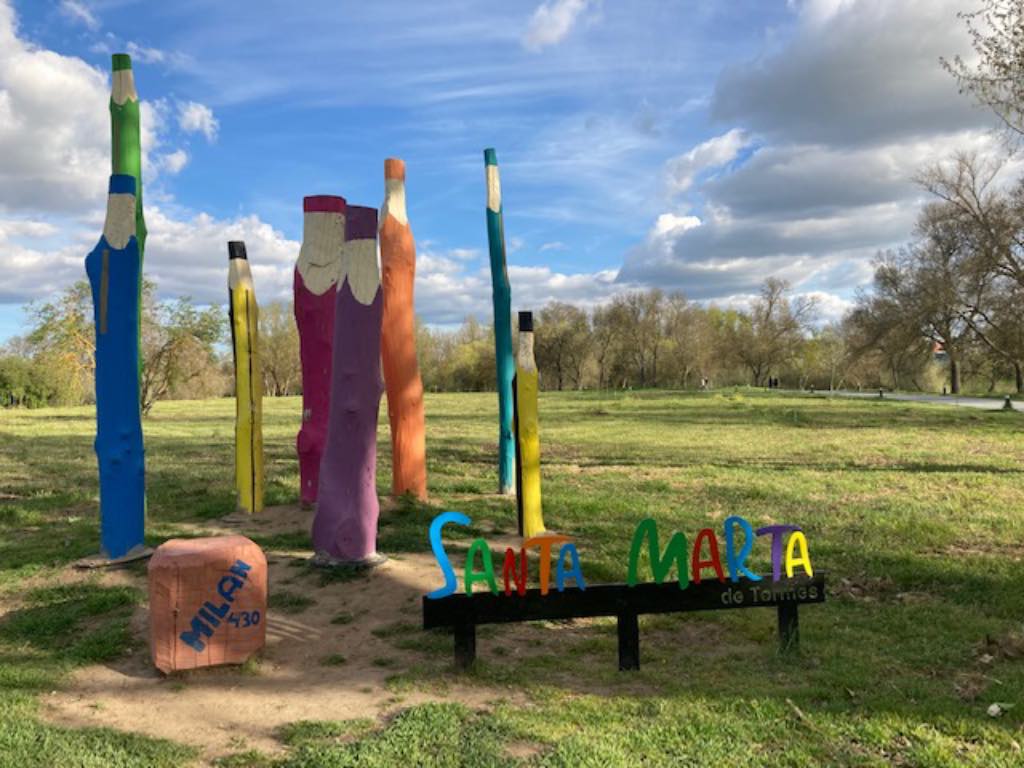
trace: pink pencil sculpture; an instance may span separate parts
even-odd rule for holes
[[[373,567],[387,560],[376,549],[379,503],[376,490],[376,439],[379,405],[383,390],[380,355],[383,302],[377,255],[377,214],[376,209],[349,205],[346,212],[346,242],[341,254],[334,322],[335,330],[327,437],[320,468],[317,510],[313,522],[312,537],[315,553],[314,564],[330,566]]]
[[[293,292],[295,317],[299,334],[303,401],[302,423],[296,442],[300,468],[300,504],[309,509],[317,500],[320,467],[327,431],[336,297],[341,255],[345,240],[345,224],[346,202],[342,197],[321,195],[305,197],[303,202],[304,218],[303,241],[294,274]]]

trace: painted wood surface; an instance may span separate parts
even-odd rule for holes
[[[777,609],[780,653],[791,653],[799,650],[798,605],[824,603],[826,599],[825,574],[812,577],[798,577],[767,585],[744,578],[737,582],[706,581],[682,591],[675,583],[605,584],[591,586],[584,590],[567,590],[544,594],[538,589],[529,589],[515,597],[484,592],[470,595],[453,595],[440,600],[422,599],[423,629],[453,628],[455,664],[462,669],[470,667],[475,659],[477,625],[530,621],[549,621],[606,616],[617,617],[618,661],[620,670],[638,670],[640,663],[638,615],[758,608]]]
[[[533,318],[531,312],[520,312],[518,345],[516,363],[516,416],[515,420],[519,462],[518,468],[517,501],[520,513],[521,533],[525,538],[535,536],[545,531],[542,511],[539,427],[538,399],[539,379],[534,352]]]
[[[111,118],[112,174],[132,176],[136,181],[134,218],[140,266],[137,304],[139,308],[136,323],[141,345],[142,267],[144,257],[147,233],[143,210],[143,198],[140,103],[135,84],[131,60],[128,54],[119,53],[112,56],[112,87],[109,109]],[[138,373],[141,380],[141,346],[138,361]]]
[[[295,269],[293,284],[294,310],[299,335],[303,401],[302,422],[296,441],[300,472],[300,503],[308,507],[317,501],[320,468],[327,432],[337,287],[341,256],[345,241],[346,200],[339,196],[320,195],[306,197],[303,202],[304,220],[303,242]]]
[[[144,453],[140,406],[138,313],[140,260],[135,228],[136,222],[135,178],[129,175],[112,175],[110,179],[107,212],[103,234],[94,250],[86,257],[85,266],[92,293],[95,329],[95,377],[97,428],[95,447],[99,466],[101,537],[101,553],[108,559],[122,558],[143,547],[145,519],[145,482]]]
[[[418,368],[415,327],[414,289],[416,256],[414,239],[407,217],[405,198],[405,164],[401,159],[391,158],[385,160],[385,196],[379,229],[383,298],[382,344],[382,367],[387,394],[392,450],[392,494],[396,496],[408,493],[425,500],[427,496],[425,421],[422,380]]]
[[[377,210],[362,206],[347,206],[346,238],[339,271],[327,437],[320,469],[318,499],[312,530],[312,540],[317,557],[328,562],[356,564],[371,562],[375,558],[379,503],[376,491],[376,438],[379,404],[383,389],[380,360],[383,301],[377,257]]]
[[[515,477],[515,446],[513,434],[513,405],[512,380],[515,374],[515,364],[512,347],[511,314],[511,290],[507,272],[500,180],[495,149],[484,149],[485,168],[487,188],[487,205],[486,212],[492,285],[497,383],[499,406],[499,439],[498,444],[499,492],[506,494],[513,494]]]
[[[229,256],[229,311],[234,362],[236,407],[235,452],[235,474],[238,510],[251,514],[263,509],[264,466],[262,432],[262,396],[263,386],[258,339],[258,308],[244,241],[228,242]]]

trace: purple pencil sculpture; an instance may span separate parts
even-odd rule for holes
[[[376,490],[376,439],[379,405],[383,390],[380,358],[383,303],[377,253],[377,210],[362,206],[347,206],[346,240],[341,257],[335,311],[331,391],[326,442],[320,466],[317,510],[313,522],[312,537],[316,564],[329,566],[372,567],[386,561],[376,550],[379,503]]]

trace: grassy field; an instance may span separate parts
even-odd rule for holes
[[[888,402],[813,399],[756,393],[690,395],[655,393],[546,393],[541,401],[544,510],[548,526],[575,535],[588,582],[624,579],[630,535],[640,518],[655,517],[664,531],[694,532],[738,513],[757,525],[787,521],[805,527],[815,568],[829,571],[829,602],[801,611],[802,655],[796,660],[776,656],[773,610],[641,618],[643,669],[634,675],[615,671],[615,624],[596,620],[571,633],[534,624],[541,652],[512,665],[495,653],[483,655],[469,678],[476,685],[520,692],[522,699],[481,712],[453,702],[411,707],[390,721],[300,722],[282,731],[283,757],[242,751],[222,764],[299,766],[488,765],[829,765],[1024,766],[1024,417],[1018,414]],[[196,756],[190,747],[101,729],[59,729],[38,718],[39,700],[81,665],[114,660],[136,644],[128,619],[144,595],[137,589],[60,581],[68,563],[97,549],[98,533],[92,412],[85,408],[0,412],[0,638],[0,766],[184,766]],[[232,476],[233,402],[159,403],[146,423],[150,544],[178,534],[184,524],[222,516],[233,509]],[[433,512],[447,508],[514,526],[514,504],[492,494],[496,485],[494,394],[432,395],[427,400],[430,486],[437,508],[404,507],[382,518],[382,551],[427,551],[426,526]],[[265,400],[267,504],[293,503],[299,487],[294,442],[300,407],[297,399]],[[449,679],[450,641],[410,629],[395,640],[429,649],[426,663],[395,672],[395,686],[444,686]],[[389,485],[386,420],[382,417],[380,491]],[[997,719],[985,714],[993,702],[1007,710]],[[768,567],[761,547],[755,566]]]

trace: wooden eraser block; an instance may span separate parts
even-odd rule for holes
[[[164,673],[217,665],[242,663],[265,645],[268,582],[266,558],[259,546],[244,536],[222,536],[193,539],[172,539],[159,546],[148,564],[151,652],[154,665]]]

